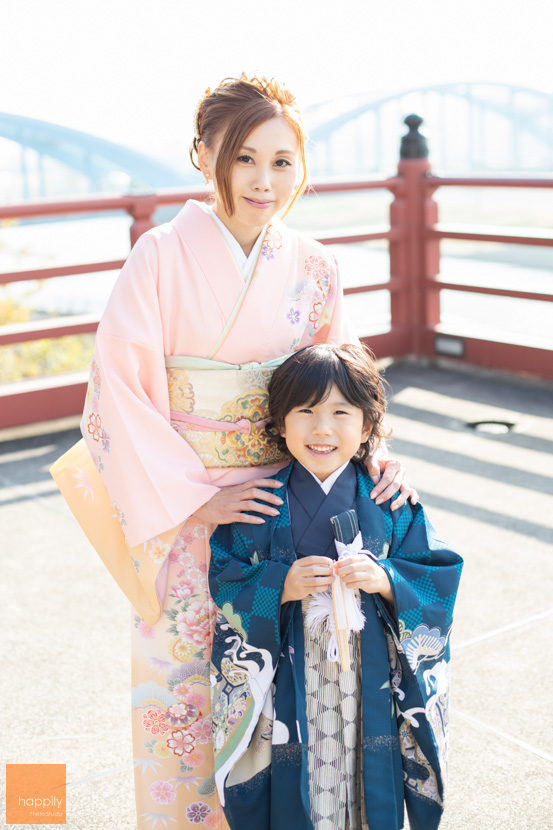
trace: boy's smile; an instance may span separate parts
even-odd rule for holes
[[[354,456],[361,444],[368,440],[371,430],[365,428],[363,411],[348,401],[338,387],[334,384],[324,399],[312,406],[304,405],[293,409],[285,416],[282,434],[285,439],[289,453],[322,481]]]

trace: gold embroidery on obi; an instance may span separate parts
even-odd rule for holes
[[[268,396],[267,389],[273,368],[208,369],[168,368],[167,373],[172,426],[190,445],[200,457],[206,467],[239,467],[262,466],[281,461],[285,458],[268,439],[264,427],[268,414]]]

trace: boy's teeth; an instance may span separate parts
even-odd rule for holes
[[[330,452],[335,448],[324,445],[322,446],[315,445],[310,445],[310,449],[314,451],[326,453]]]

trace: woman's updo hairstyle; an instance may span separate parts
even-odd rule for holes
[[[197,159],[199,142],[203,141],[210,150],[218,138],[222,139],[216,163],[215,174],[218,190],[226,212],[232,216],[234,209],[230,184],[232,167],[248,135],[257,127],[273,117],[283,117],[297,135],[303,169],[303,178],[287,209],[286,214],[305,189],[307,184],[307,173],[305,155],[306,136],[295,97],[286,87],[274,80],[256,76],[248,77],[244,73],[238,78],[225,78],[214,91],[207,90],[196,111],[194,139],[190,148],[190,156],[193,166],[199,170]]]

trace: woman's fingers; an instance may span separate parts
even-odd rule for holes
[[[394,500],[391,504],[391,509],[396,510],[409,500],[413,506],[417,504],[419,499],[417,491],[406,484],[405,480],[397,499]]]
[[[371,492],[371,498],[374,499],[376,504],[380,504],[392,498],[398,490],[402,487],[405,476],[405,468],[401,465],[399,461],[393,459],[386,462],[385,469],[379,481],[373,488]]]
[[[237,486],[241,488],[255,490],[255,498],[260,498],[271,502],[275,504],[282,504],[283,500],[278,495],[259,488],[267,488],[282,487],[282,482],[271,479],[256,479]]]
[[[271,506],[264,504],[254,500],[248,500],[235,503],[234,508],[237,511],[253,511],[273,516],[277,516],[279,511]]]

